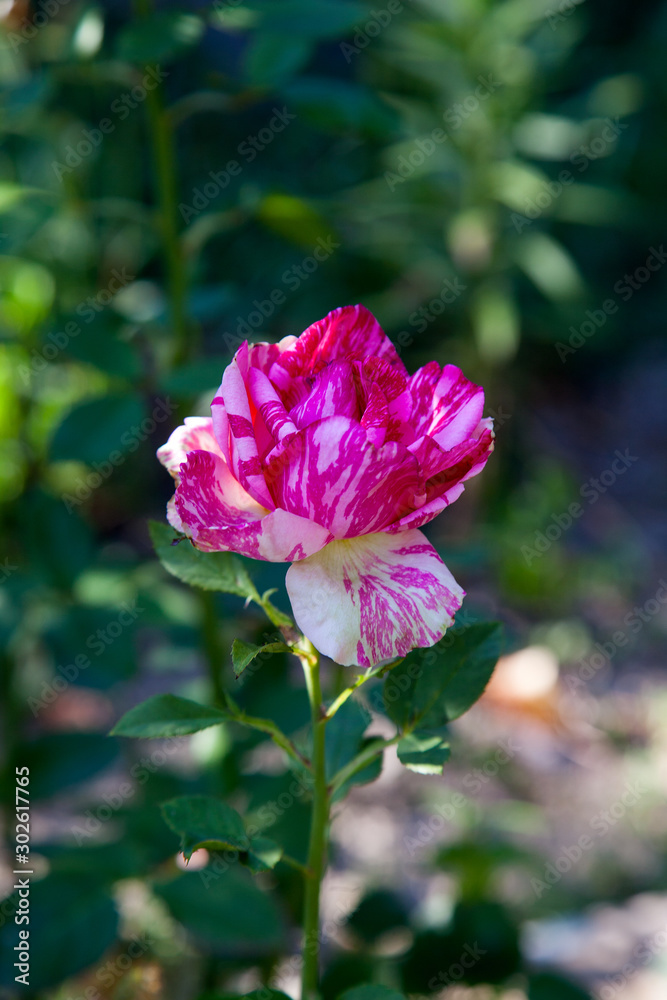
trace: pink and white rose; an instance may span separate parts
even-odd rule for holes
[[[290,562],[286,583],[297,625],[319,650],[341,664],[368,667],[440,640],[465,594],[419,528],[462,495],[465,481],[482,470],[493,448],[492,419],[482,417],[484,393],[454,366],[430,362],[410,377],[394,347],[370,312],[359,305],[338,308],[297,337],[289,336],[277,343],[243,344],[225,371],[209,418],[187,418],[157,454],[176,481],[176,492],[168,506],[168,520],[202,551],[229,551],[274,562]]]

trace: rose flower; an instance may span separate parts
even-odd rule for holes
[[[289,336],[276,343],[243,344],[226,369],[209,418],[187,418],[157,454],[176,481],[176,492],[168,506],[168,521],[203,551],[227,551],[274,562],[290,562],[285,581],[297,625],[320,651],[341,664],[368,667],[440,640],[465,594],[419,528],[462,495],[465,481],[483,468],[493,448],[492,419],[482,417],[484,393],[454,366],[430,362],[410,377],[394,347],[370,312],[359,305],[338,308],[297,337]]]

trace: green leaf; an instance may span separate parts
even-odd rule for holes
[[[181,396],[187,396],[217,389],[221,380],[222,373],[229,363],[229,357],[210,357],[181,366],[165,375],[160,379],[159,388],[161,392]]]
[[[22,745],[22,761],[30,770],[30,793],[33,798],[50,798],[70,787],[89,780],[115,763],[118,756],[118,748],[101,733],[60,732],[44,734]]]
[[[260,654],[267,654],[279,652],[290,652],[289,646],[282,642],[273,642],[262,645],[257,645],[245,642],[238,639],[234,639],[232,647],[232,660],[235,676],[238,678],[253,660]]]
[[[309,249],[320,239],[325,240],[334,235],[332,225],[314,206],[304,199],[290,194],[269,193],[257,205],[257,216],[266,227],[286,240]]]
[[[388,932],[410,927],[409,911],[400,896],[388,889],[371,889],[364,896],[355,909],[346,920],[346,924],[364,943],[373,944]]]
[[[359,21],[368,17],[368,9],[361,4],[344,0],[281,0],[280,5],[271,0],[250,0],[247,6],[252,10],[260,14],[262,29],[286,36],[301,36],[314,39],[325,38],[337,38],[353,29]]]
[[[170,828],[181,837],[181,850],[188,861],[197,848],[206,847],[212,849],[246,851],[250,845],[241,816],[232,808],[220,800],[207,796],[182,796],[163,803],[161,809],[165,821]]]
[[[216,708],[201,705],[190,700],[169,694],[154,696],[129,710],[117,723],[109,735],[142,738],[163,738],[194,733],[226,721],[229,717]]]
[[[382,772],[383,760],[383,754],[379,753],[362,769],[358,771],[336,790],[333,797],[333,801],[338,801],[344,798],[352,786],[370,783],[378,778]],[[371,737],[362,740],[358,750],[361,752],[369,745],[376,742],[376,737]]]
[[[154,891],[168,906],[173,916],[185,926],[195,938],[211,945],[233,949],[242,949],[252,955],[272,952],[282,944],[284,920],[273,899],[254,884],[249,874],[238,865],[231,864],[226,867],[209,867],[194,873],[184,873],[171,881],[157,885]]]
[[[497,623],[481,623],[450,629],[439,643],[430,649],[413,651],[387,677],[384,687],[384,700],[387,713],[401,729],[408,732],[415,729],[438,730],[467,711],[482,694],[491,676],[501,650],[502,642],[502,626]]]
[[[354,697],[350,697],[341,707],[327,724],[326,729],[326,766],[327,780],[331,781],[339,770],[351,761],[357,754],[361,747],[363,735],[371,720],[369,716]]]
[[[530,975],[527,995],[529,1000],[591,1000],[591,994],[580,986],[554,973],[547,972]]]
[[[230,553],[224,552],[202,552],[194,547],[189,540],[180,538],[171,526],[154,521],[149,521],[149,532],[156,552],[166,570],[186,584],[204,589],[229,593],[259,602],[259,596],[241,561]],[[178,538],[178,544],[173,543]]]
[[[371,89],[350,81],[335,79],[331,77],[322,77],[302,75],[282,88],[281,93],[290,111],[294,111],[306,122],[323,131],[338,134],[352,131],[383,139],[394,134],[398,126],[397,113]]]
[[[251,39],[245,61],[245,75],[249,84],[258,87],[273,87],[286,82],[306,64],[312,52],[312,45],[308,40],[288,35],[257,33]]]
[[[166,11],[152,14],[148,17],[135,20],[125,27],[120,34],[117,45],[117,53],[120,59],[143,65],[171,61],[188,48],[196,44],[200,39],[204,29],[203,20],[192,14]]]
[[[92,365],[104,371],[122,378],[133,379],[141,375],[141,367],[137,354],[129,344],[115,336],[110,328],[97,324],[94,333],[88,336],[73,338],[67,346],[68,353],[82,362]]]
[[[395,990],[379,984],[365,984],[353,987],[340,994],[339,1000],[405,1000],[404,995]]]
[[[261,597],[260,602],[262,608],[269,619],[277,628],[289,628],[294,629],[295,625],[292,619],[273,605],[269,598],[272,594],[276,592],[275,588],[266,591]]]
[[[116,940],[118,920],[116,908],[109,892],[97,882],[90,879],[75,878],[70,875],[50,875],[41,880],[32,879],[30,890],[30,942],[39,942],[39,947],[30,950],[30,992],[53,988],[97,962],[112,946]],[[10,988],[14,996],[16,970],[12,965],[17,959],[14,949],[18,941],[18,930],[13,918],[18,905],[18,893],[14,893],[2,906],[3,919],[0,928],[0,987]]]
[[[110,395],[86,401],[75,406],[65,417],[56,430],[51,445],[50,456],[53,461],[77,460],[90,465],[107,461],[116,453],[119,457],[127,450],[129,443],[138,441],[136,432],[145,415],[144,403],[139,396],[124,394]]]
[[[248,851],[239,855],[240,862],[254,874],[273,869],[283,855],[283,848],[270,838],[255,837],[250,840],[250,846]]]
[[[77,578],[92,562],[94,553],[93,538],[88,524],[73,511],[68,513],[64,503],[38,489],[34,489],[23,495],[16,511],[18,523],[29,562],[35,574],[52,586],[66,590],[72,586]]]
[[[398,757],[402,764],[412,771],[423,774],[442,774],[444,766],[450,756],[450,749],[447,731],[444,729],[439,731],[422,730],[413,732],[407,735],[398,743],[397,748]]]

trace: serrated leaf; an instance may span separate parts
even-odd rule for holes
[[[482,694],[491,676],[501,650],[502,640],[502,626],[498,623],[479,623],[448,631],[443,640],[431,649],[413,651],[388,676],[384,686],[384,700],[387,713],[400,728],[409,732],[415,729],[438,730],[467,711]]]
[[[279,642],[275,642],[259,645],[248,643],[238,639],[234,639],[232,647],[232,660],[235,676],[238,678],[253,660],[260,654],[282,652],[290,652],[289,648],[285,643]]]
[[[194,733],[226,721],[228,717],[221,711],[215,708],[201,705],[190,700],[169,694],[165,694],[152,697],[128,711],[117,723],[109,735],[116,736],[146,738],[163,738]]]
[[[241,561],[230,552],[202,552],[194,547],[188,539],[182,539],[175,545],[173,541],[179,537],[173,528],[160,522],[149,521],[149,531],[156,553],[167,571],[185,583],[203,589],[224,592],[259,601],[259,595]]]
[[[450,757],[450,748],[447,736],[447,730],[437,731],[420,730],[407,735],[397,744],[397,752],[399,759],[404,766],[417,773],[426,774],[442,774],[444,765]]]
[[[242,818],[235,810],[220,800],[207,796],[182,796],[163,803],[161,808],[166,824],[181,837],[181,850],[188,861],[196,849],[203,847],[222,850],[247,851],[250,847],[250,842],[245,830]]]

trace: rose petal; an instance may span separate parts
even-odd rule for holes
[[[297,427],[301,429],[325,417],[336,415],[359,419],[359,409],[352,365],[345,361],[337,361],[330,364],[314,377],[314,383],[309,395],[292,408],[290,415]]]
[[[270,509],[274,506],[264,480],[255,437],[246,382],[248,375],[248,345],[244,343],[225,370],[219,392],[212,402],[212,413],[214,428],[222,450],[234,475],[244,488],[257,502]],[[228,449],[223,440],[228,426]]]
[[[257,369],[251,368],[248,374],[248,384],[252,400],[262,419],[263,424],[271,438],[271,448],[296,432],[297,428],[291,416],[286,410],[278,394],[267,376]],[[257,420],[255,420],[255,430],[257,430]]]
[[[457,499],[464,491],[463,483],[457,483],[441,494],[427,502],[417,510],[410,512],[385,530],[390,534],[399,534],[410,528],[419,528],[430,521]]]
[[[427,433],[445,450],[449,450],[461,443],[474,432],[482,417],[484,402],[484,392],[482,388],[468,380],[455,365],[446,365],[435,387],[433,395],[433,418]]]
[[[368,393],[368,397],[365,410],[360,423],[365,430],[369,441],[378,449],[385,441],[389,419],[389,411],[387,399],[379,385],[371,382]]]
[[[413,648],[430,646],[441,638],[461,605],[464,593],[436,552],[420,531],[410,530],[396,535],[378,533],[359,538],[332,542],[316,554],[291,566],[286,574],[286,584],[297,625],[320,651],[340,664],[370,667],[383,660],[404,656]]]
[[[315,520],[330,530],[336,538],[353,537],[383,529],[425,501],[425,491],[416,460],[402,445],[389,441],[377,449],[368,441],[365,430],[355,421],[337,416],[327,418],[307,427],[266,460],[266,476],[278,506]]]
[[[186,461],[188,453],[195,450],[204,450],[220,455],[221,451],[214,433],[211,418],[201,417],[186,417],[183,424],[174,430],[166,443],[157,450],[157,457],[174,478],[178,480],[178,475],[181,464]]]
[[[177,489],[174,506],[170,521],[186,533],[197,547],[205,551],[231,551],[255,558],[277,562],[291,561],[304,558],[316,552],[332,538],[330,532],[313,522],[283,510],[268,511],[254,500],[235,479],[223,459],[209,452],[195,451],[190,454],[187,461],[181,468],[181,482]]]
[[[370,356],[384,359],[401,373],[408,374],[393,345],[373,315],[362,305],[339,307],[306,329],[288,350],[281,353],[274,362],[269,373],[271,379],[283,396],[286,405],[291,406],[297,400],[288,400],[287,396],[292,388],[294,380],[301,376],[317,375],[328,363],[338,360],[361,360]]]
[[[463,493],[465,481],[478,474],[484,467],[494,447],[493,418],[483,418],[468,441],[447,452],[443,451],[431,438],[422,439],[419,448],[415,450],[426,485],[426,502],[419,510],[409,513],[387,529],[393,533],[409,527],[416,528],[424,525],[457,499]]]

